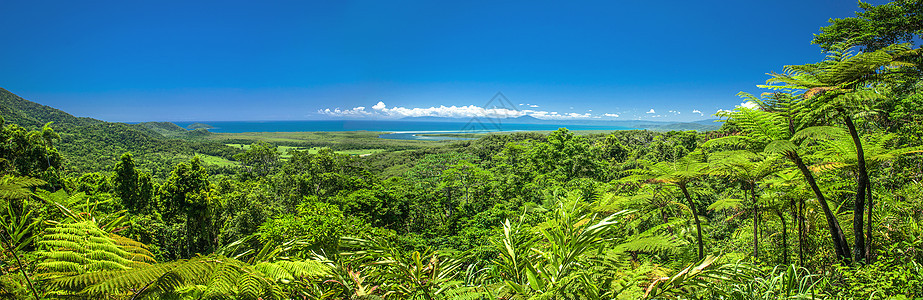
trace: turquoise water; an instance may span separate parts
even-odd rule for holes
[[[395,139],[430,140],[465,139],[463,138],[417,136],[422,133],[460,133],[483,132],[530,131],[547,131],[565,127],[571,130],[626,130],[635,128],[615,126],[571,125],[537,124],[508,124],[444,122],[409,121],[331,120],[325,121],[212,121],[200,122],[216,127],[208,130],[212,132],[234,133],[249,132],[303,132],[332,131],[366,131],[387,132],[391,134],[382,134],[380,138]],[[172,122],[184,128],[195,122]]]

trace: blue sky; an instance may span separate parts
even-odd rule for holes
[[[421,115],[462,116],[475,113],[500,90],[513,104],[509,111],[546,118],[584,118],[681,121],[705,119],[719,109],[729,109],[741,103],[737,91],[761,92],[754,85],[764,82],[769,71],[780,71],[783,65],[814,62],[824,57],[819,48],[809,42],[829,18],[854,16],[857,2],[838,0],[748,1],[602,1],[598,2],[400,1],[269,1],[269,5],[254,1],[5,1],[0,26],[0,86],[25,98],[81,116],[114,121],[293,120],[340,118],[392,118]]]

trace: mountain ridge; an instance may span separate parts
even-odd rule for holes
[[[72,165],[86,166],[85,170],[96,171],[108,171],[124,152],[131,152],[139,162],[161,160],[160,153],[171,152],[191,156],[197,153],[216,154],[222,155],[233,152],[228,146],[211,142],[195,142],[193,136],[202,133],[188,134],[190,132],[170,122],[147,122],[135,124],[108,122],[91,118],[76,117],[58,109],[27,100],[3,88],[0,88],[0,114],[5,124],[16,124],[30,130],[40,129],[45,123],[52,122],[51,127],[61,138],[55,145],[67,159],[65,161]],[[151,163],[149,169],[160,168],[162,164]],[[170,170],[153,170],[163,172]]]

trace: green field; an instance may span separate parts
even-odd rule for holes
[[[324,147],[311,147],[309,148],[305,147],[283,146],[277,146],[277,149],[281,156],[284,158],[290,157],[289,151],[302,151],[307,150],[309,153],[314,154]],[[339,154],[358,155],[365,155],[379,153],[387,151],[386,149],[376,148],[372,148],[368,149],[361,149],[339,150],[335,150],[334,152]],[[240,144],[231,143],[227,144],[224,144],[230,147],[239,148],[245,150],[250,148],[250,144]]]
[[[206,165],[216,165],[220,167],[232,167],[239,166],[239,162],[229,160],[218,156],[207,155],[207,154],[196,153],[195,155],[199,157]]]

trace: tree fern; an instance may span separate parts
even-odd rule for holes
[[[217,255],[212,255],[137,267],[129,269],[89,272],[77,275],[54,278],[49,281],[50,285],[77,295],[91,296],[89,297],[108,295],[137,296],[144,298],[158,298],[189,294],[208,299],[232,298],[241,299],[279,299],[283,297],[282,284],[288,283],[296,279],[317,278],[327,274],[327,268],[321,264],[313,261],[297,262],[265,262],[252,266],[238,260]]]
[[[804,101],[796,100],[793,94],[781,93],[771,94],[779,100],[773,105],[765,107],[765,110],[756,110],[738,106],[734,111],[723,113],[735,122],[745,135],[751,136],[754,142],[763,146],[763,152],[772,155],[782,155],[796,165],[813,192],[824,213],[837,256],[845,262],[850,261],[850,249],[835,214],[830,208],[823,192],[817,183],[813,173],[804,161],[800,153],[802,150],[793,137],[797,132],[813,121],[813,115],[803,113]],[[768,86],[768,87],[786,90],[801,88],[799,81],[810,79],[818,66],[811,66],[800,68],[791,68],[787,77],[782,75],[774,74],[774,79],[787,85]]]
[[[108,233],[102,230],[91,220],[77,223],[63,223],[47,229],[45,233],[37,243],[42,250],[37,253],[44,259],[36,266],[40,278],[47,279],[100,271],[123,270],[144,266],[154,262],[153,256],[144,245],[116,235]]]
[[[662,235],[648,235],[634,238],[628,241],[618,245],[613,249],[620,252],[634,251],[652,253],[676,253],[678,249],[683,243],[675,238],[670,236]]]
[[[31,194],[31,188],[46,184],[46,182],[39,179],[28,177],[23,177],[8,175],[3,175],[0,179],[0,198],[7,199],[21,199],[29,197]]]
[[[864,115],[868,115],[870,105],[865,104],[883,97],[872,90],[876,85],[884,85],[893,77],[901,76],[904,71],[919,72],[918,65],[913,63],[921,55],[919,49],[911,50],[910,44],[894,44],[872,52],[847,53],[833,57],[819,63],[800,66],[787,66],[784,74],[773,74],[764,87],[776,89],[803,91],[802,100],[809,108],[806,112],[811,124],[828,123],[839,118],[849,131],[849,135],[855,145],[856,165],[856,178],[855,199],[853,208],[854,258],[857,262],[865,262],[870,254],[863,233],[863,216],[865,212],[865,199],[871,183],[868,173],[862,140],[853,120],[857,111]],[[848,253],[848,246],[837,253],[842,256]]]
[[[732,209],[738,209],[743,205],[743,201],[741,199],[729,198],[723,198],[714,202],[707,207],[708,210],[716,210],[716,211]]]
[[[76,222],[93,222],[99,225],[101,229],[108,232],[112,232],[119,228],[123,227],[126,220],[125,210],[118,211],[111,213],[103,213],[98,210],[99,207],[115,200],[111,197],[101,200],[95,197],[89,197],[83,192],[72,194],[68,194],[64,189],[52,192],[41,190],[35,192],[36,196],[55,208],[71,221]]]
[[[702,232],[701,223],[697,207],[692,198],[688,190],[689,184],[701,177],[705,176],[709,164],[699,161],[703,155],[701,152],[693,152],[673,162],[661,162],[651,165],[637,173],[637,178],[644,179],[650,183],[662,183],[671,184],[679,187],[687,203],[686,207],[690,210],[696,226],[698,253],[698,257],[704,257],[704,243],[702,237]]]

